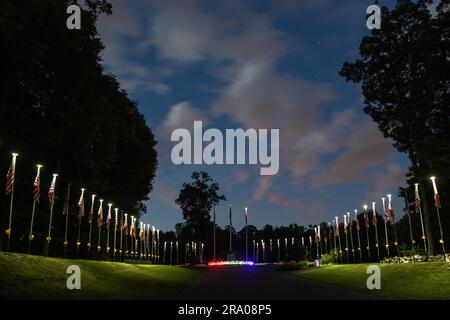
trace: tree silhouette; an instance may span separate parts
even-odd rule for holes
[[[429,176],[437,175],[440,182],[443,198],[447,198],[450,175],[450,89],[450,9],[450,1],[446,0],[440,1],[434,14],[430,9],[433,0],[420,0],[416,2],[408,0],[399,0],[394,9],[382,8],[382,26],[380,30],[372,30],[371,35],[363,38],[359,49],[361,57],[352,63],[345,62],[339,74],[347,80],[361,84],[364,99],[364,110],[377,123],[384,136],[393,139],[395,148],[408,154],[411,164],[408,184],[419,182],[424,190],[424,213],[430,249],[435,248],[432,236],[434,230],[429,210],[432,202]]]

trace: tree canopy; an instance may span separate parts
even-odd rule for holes
[[[100,55],[104,46],[97,32],[96,24],[99,14],[112,14],[112,6],[105,0],[87,0],[80,4],[82,24],[80,30],[69,30],[66,26],[66,8],[75,1],[32,0],[28,1],[4,0],[0,12],[1,46],[2,50],[1,67],[2,73],[0,89],[0,173],[4,178],[12,151],[19,152],[16,178],[17,220],[28,221],[36,163],[44,164],[41,178],[43,190],[48,190],[52,172],[59,173],[57,188],[57,206],[59,211],[67,182],[72,182],[72,204],[76,203],[80,187],[87,188],[87,194],[94,193],[135,215],[146,210],[145,203],[152,188],[157,162],[156,141],[137,105],[122,88],[114,76],[103,72]],[[48,222],[37,218],[36,224]]]
[[[382,8],[382,21],[381,30],[373,29],[370,35],[362,39],[359,50],[361,58],[353,62],[345,62],[339,74],[349,81],[360,83],[364,97],[364,110],[378,125],[385,137],[392,138],[397,149],[408,154],[412,164],[409,175],[409,183],[419,182],[423,188],[430,188],[429,176],[437,175],[444,199],[449,191],[447,186],[450,179],[450,17],[450,0],[441,0],[434,9],[432,0],[398,0],[394,9]],[[429,225],[428,212],[425,218]],[[426,194],[432,194],[427,190]]]

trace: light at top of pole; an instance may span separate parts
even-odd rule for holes
[[[102,204],[104,200],[102,199],[99,200],[101,204]]]
[[[435,176],[431,176],[430,178],[432,182],[435,195],[436,194],[438,193],[438,192],[436,184],[436,178]]]
[[[364,210],[367,210],[368,206],[369,205],[364,204],[366,205],[363,206]]]
[[[54,179],[55,178],[59,175],[55,173],[53,175]]]
[[[111,208],[113,204],[112,203],[108,203],[108,206]]]
[[[39,169],[41,169],[43,166],[44,165],[38,164],[35,166]]]

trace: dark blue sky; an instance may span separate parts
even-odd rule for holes
[[[358,86],[344,81],[337,73],[343,62],[357,59],[360,39],[368,33],[365,21],[366,9],[373,1],[298,0],[268,1],[166,1],[131,0],[113,2],[113,15],[100,18],[99,31],[106,47],[103,55],[105,71],[115,74],[137,103],[157,138],[160,164],[144,221],[165,230],[174,228],[175,223],[182,221],[181,211],[173,204],[182,183],[188,180],[193,170],[207,170],[220,184],[228,202],[216,210],[220,226],[227,223],[227,203],[233,203],[235,227],[243,227],[243,207],[249,207],[249,222],[259,227],[265,225],[314,224],[362,207],[366,203],[376,201],[380,209],[380,197],[388,193],[395,194],[403,182],[409,160],[391,146],[392,142],[383,138],[370,118],[362,112],[362,96]],[[194,120],[202,120],[208,128],[280,128],[280,171],[276,176],[260,177],[258,165],[174,166],[169,157],[174,144],[169,140],[172,130],[178,128],[192,129]],[[398,215],[402,202],[394,195],[394,203]],[[393,6],[393,1],[381,1],[382,5]]]

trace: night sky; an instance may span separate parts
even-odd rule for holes
[[[249,223],[261,227],[265,225],[315,224],[343,214],[375,201],[381,210],[381,196],[392,192],[397,215],[401,215],[402,202],[396,195],[399,186],[403,186],[409,159],[392,148],[392,141],[383,138],[376,125],[362,110],[363,99],[359,86],[345,81],[338,74],[343,62],[357,59],[360,39],[369,32],[366,26],[366,9],[373,1],[298,0],[268,1],[170,1],[128,0],[113,2],[113,15],[100,17],[98,29],[106,48],[102,55],[105,70],[116,75],[123,86],[136,101],[158,140],[159,166],[144,221],[165,230],[174,229],[175,223],[182,221],[182,214],[174,202],[182,183],[189,180],[193,170],[207,170],[219,184],[228,201],[217,208],[217,222],[223,226],[228,222],[228,203],[233,203],[234,225],[238,230],[244,225],[243,208],[249,206]],[[276,176],[259,176],[260,166],[244,165],[173,165],[170,158],[171,148],[176,144],[170,141],[170,133],[177,128],[186,128],[193,131],[193,120],[203,120],[205,128],[256,128],[280,128],[280,170]],[[394,1],[380,1],[381,5],[392,7]]]

